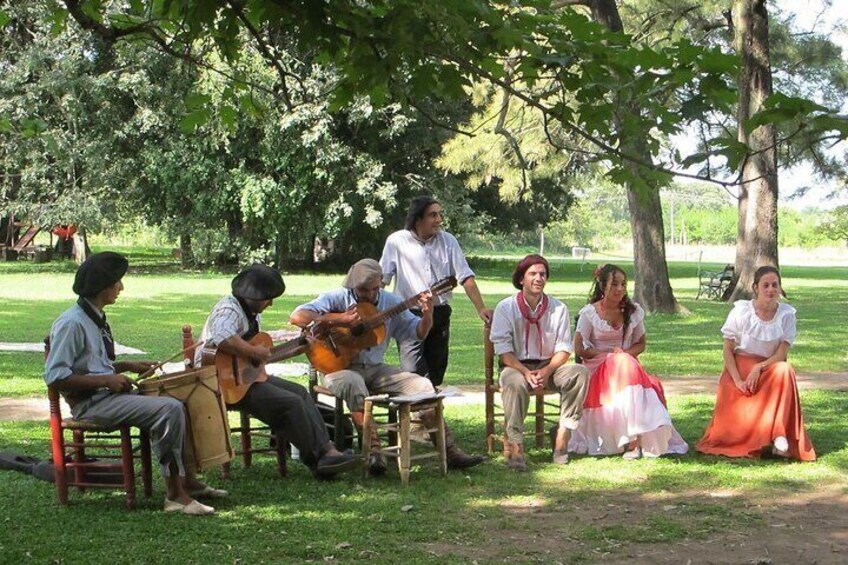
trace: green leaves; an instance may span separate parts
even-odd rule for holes
[[[807,99],[787,96],[781,93],[774,93],[764,102],[762,110],[753,116],[744,124],[745,129],[750,133],[758,127],[768,124],[780,124],[801,119],[814,113],[825,113],[828,109]]]

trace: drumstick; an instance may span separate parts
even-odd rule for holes
[[[186,353],[203,345],[204,341],[198,341],[198,342],[178,352],[169,358],[153,366],[146,371],[133,381],[137,383],[153,375],[154,372],[165,364]]]

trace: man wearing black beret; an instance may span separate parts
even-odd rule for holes
[[[122,373],[128,371],[140,373],[149,369],[153,363],[142,361],[115,361],[115,349],[111,329],[106,321],[105,307],[115,303],[124,286],[121,280],[129,268],[127,259],[118,253],[105,252],[91,255],[77,270],[72,290],[79,296],[77,303],[60,315],[51,328],[50,345],[44,377],[47,384],[62,393],[69,405],[74,418],[97,421],[103,424],[117,426],[124,424],[148,430],[166,485],[165,512],[177,511],[191,515],[211,514],[215,509],[194,500],[192,496],[225,497],[227,492],[200,483],[183,461],[183,448],[186,429],[185,414],[182,403],[173,398],[140,396],[131,392],[133,382]]]
[[[340,452],[330,440],[324,421],[312,398],[303,386],[271,375],[268,380],[251,384],[243,398],[229,407],[246,411],[286,437],[300,452],[300,460],[310,468],[317,477],[328,478],[338,473],[360,467],[360,459],[350,451]],[[273,304],[273,300],[284,293],[285,285],[279,271],[258,263],[243,269],[232,281],[232,294],[223,298],[215,305],[205,323],[201,337],[205,347],[212,347],[234,356],[264,363],[271,355],[269,347],[249,343],[260,331],[261,313]],[[202,353],[199,349],[196,354],[196,364],[200,365]]]

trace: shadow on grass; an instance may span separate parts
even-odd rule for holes
[[[769,535],[777,562],[792,561],[782,554],[783,540],[773,529],[775,507],[792,498],[807,497],[803,517],[781,516],[779,521],[798,545],[808,541],[798,524],[816,528],[817,540],[840,545],[833,516],[844,516],[844,502],[833,499],[831,487],[844,488],[847,450],[838,418],[848,410],[848,394],[817,391],[804,397],[805,414],[821,456],[815,464],[726,459],[699,455],[627,462],[618,457],[576,457],[568,467],[549,465],[550,450],[530,450],[530,472],[515,474],[496,458],[477,468],[440,478],[431,463],[414,467],[410,486],[403,489],[393,468],[385,478],[365,480],[353,473],[331,483],[315,482],[303,466],[292,462],[288,479],[276,478],[273,459],[260,456],[249,470],[235,462],[232,481],[223,481],[216,470],[206,474],[208,482],[231,490],[231,497],[216,503],[220,513],[206,520],[160,513],[163,491],[158,483],[153,500],[143,501],[138,512],[124,511],[121,494],[72,494],[70,507],[57,507],[53,486],[13,472],[0,473],[1,520],[0,547],[12,563],[25,559],[79,561],[115,560],[115,549],[150,562],[198,561],[213,555],[217,561],[340,562],[377,559],[382,562],[484,562],[493,560],[563,562],[595,561],[609,555],[616,560],[648,556],[655,562],[682,562],[693,547],[716,552],[716,561],[738,562],[758,557],[751,539]],[[46,458],[49,432],[45,422],[0,423],[0,447]],[[700,395],[672,402],[672,414],[676,425],[690,443],[695,441],[712,413],[712,398]],[[478,453],[484,444],[481,406],[450,406],[447,417],[461,447]],[[83,522],[90,535],[70,535]],[[813,547],[804,555],[827,562]],[[733,558],[721,552],[725,546],[734,550]],[[722,544],[710,546],[719,537]]]

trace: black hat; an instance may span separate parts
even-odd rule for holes
[[[285,285],[281,276],[277,270],[262,264],[256,263],[241,271],[232,281],[232,295],[246,299],[257,300],[271,300],[283,294],[285,290]]]
[[[126,257],[118,253],[108,251],[91,255],[81,264],[76,273],[73,288],[74,293],[83,297],[90,298],[95,296],[124,277],[128,269],[128,261]]]

